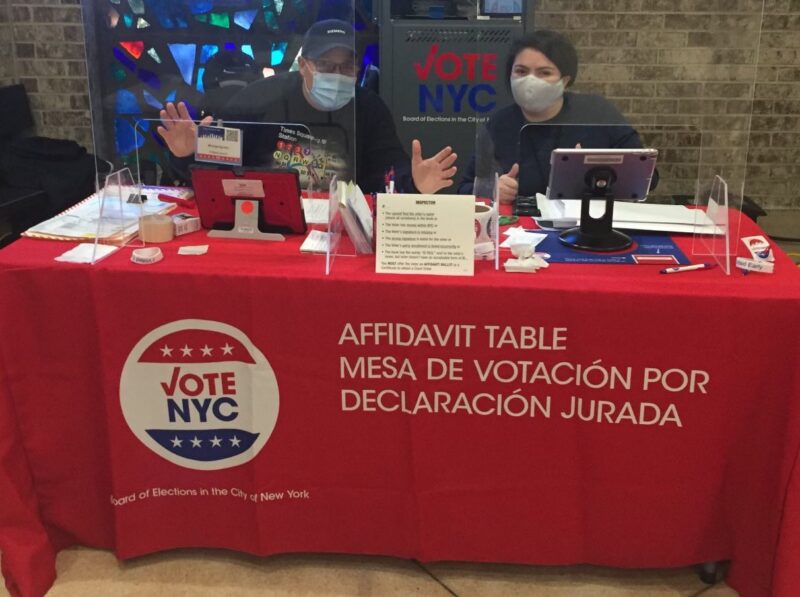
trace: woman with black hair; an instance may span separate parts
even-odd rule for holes
[[[475,192],[474,179],[500,174],[499,191],[501,203],[512,203],[517,196],[529,196],[546,191],[549,177],[551,151],[557,148],[642,148],[638,133],[629,125],[617,108],[602,96],[574,93],[566,90],[575,82],[578,71],[578,60],[575,48],[566,37],[554,31],[541,30],[526,35],[514,42],[507,58],[505,75],[515,103],[496,112],[488,121],[478,140],[480,155],[472,160],[459,187],[459,193],[471,194]]]

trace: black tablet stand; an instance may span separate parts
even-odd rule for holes
[[[614,206],[613,185],[617,179],[616,173],[612,168],[605,166],[591,169],[586,175],[585,180],[587,188],[582,199],[580,226],[566,230],[558,236],[561,243],[572,248],[597,252],[612,252],[625,250],[631,246],[633,242],[630,237],[612,228]],[[606,199],[605,213],[599,218],[593,218],[590,213],[591,200]]]

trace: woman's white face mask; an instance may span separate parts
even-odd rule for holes
[[[540,113],[546,110],[563,97],[565,86],[563,78],[553,84],[532,74],[527,76],[511,79],[512,94],[516,103],[525,111],[531,113]]]

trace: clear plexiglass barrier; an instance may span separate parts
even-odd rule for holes
[[[97,211],[96,231],[92,248],[91,263],[93,264],[110,254],[110,246],[129,246],[140,247],[145,244],[140,240],[138,233],[140,218],[144,215],[143,211],[139,185],[135,182],[128,167],[118,171],[110,173],[106,178],[105,183],[99,194],[99,202],[96,207]]]
[[[708,197],[716,175],[729,185],[729,207],[745,195],[762,16],[760,3],[738,3],[723,15],[703,3],[688,3],[680,14],[654,4],[646,10],[640,3],[505,3],[505,10],[486,2],[327,2],[219,1],[180,3],[109,1],[83,4],[89,60],[92,114],[96,153],[120,167],[129,165],[138,181],[150,185],[187,184],[186,169],[174,167],[188,153],[159,131],[161,116],[174,123],[183,119],[210,125],[238,123],[303,125],[308,137],[293,136],[252,149],[249,144],[262,135],[244,132],[243,167],[256,163],[297,169],[303,192],[327,197],[331,179],[356,182],[365,195],[382,192],[463,194],[497,215],[510,214],[515,200],[547,189],[552,149],[580,149],[562,139],[538,151],[540,164],[522,164],[531,154],[522,130],[527,124],[570,131],[576,125],[617,126],[631,122],[644,148],[657,148],[657,183],[648,191],[646,205],[703,206],[698,197]],[[497,230],[481,227],[485,208],[476,207],[476,257],[496,260]],[[621,122],[594,117],[609,105]],[[338,244],[344,254],[369,254]],[[587,141],[583,149],[602,149]]]
[[[720,175],[714,175],[710,181],[700,181],[695,203],[697,228],[693,238],[692,251],[694,256],[709,258],[708,262],[718,265],[726,275],[730,275],[733,269],[740,237],[741,210],[744,193],[743,183],[738,189],[731,189],[728,183]]]

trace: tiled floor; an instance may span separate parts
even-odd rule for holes
[[[584,566],[562,568],[479,564],[430,564],[424,566],[411,561],[379,557],[320,555],[293,555],[258,558],[223,551],[205,550],[185,550],[158,554],[119,564],[109,552],[76,548],[62,552],[58,558],[58,578],[48,597],[141,597],[298,596],[345,596],[520,597],[689,597],[701,594],[705,597],[736,597],[737,593],[721,583],[711,588],[703,584],[692,569],[664,570],[621,570]],[[0,596],[8,594],[0,588]]]
[[[621,570],[584,566],[556,568],[544,567],[455,563],[421,565],[415,562],[390,558],[323,555],[293,555],[259,558],[214,550],[187,550],[158,554],[119,564],[109,552],[76,548],[62,552],[58,559],[58,580],[48,595],[55,597],[191,596],[368,596],[401,595],[479,597],[684,597],[700,595],[704,597],[734,597],[738,594],[723,583],[710,588],[701,582],[693,569],[663,570]],[[800,239],[800,210],[772,212],[758,222],[769,235]],[[777,241],[782,248],[800,264],[800,242]],[[0,596],[6,597],[5,589],[0,589]]]

